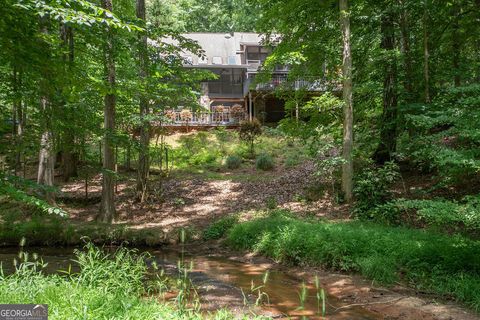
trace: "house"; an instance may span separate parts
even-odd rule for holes
[[[186,68],[199,68],[206,69],[217,75],[217,79],[202,82],[199,103],[205,109],[191,113],[184,111],[183,117],[181,111],[173,111],[172,118],[177,123],[188,122],[192,125],[226,125],[237,124],[241,120],[256,117],[265,122],[277,122],[285,117],[285,102],[274,95],[273,90],[278,86],[287,83],[288,67],[284,66],[277,66],[271,76],[271,80],[267,83],[256,83],[255,78],[260,71],[262,65],[272,50],[265,45],[262,35],[255,33],[234,32],[236,33],[188,33],[182,35],[186,38],[196,41],[204,51],[204,55],[200,57],[188,52],[182,54]],[[297,89],[302,87],[316,92],[321,89],[320,83],[299,80],[291,83],[291,89]]]

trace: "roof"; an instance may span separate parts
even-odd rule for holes
[[[263,36],[257,33],[238,32],[232,33],[198,33],[186,33],[181,35],[187,38],[196,41],[204,51],[205,55],[204,60],[189,52],[184,52],[184,56],[193,66],[204,67],[223,67],[227,66],[234,67],[248,67],[242,64],[240,53],[242,49],[240,45],[260,46],[263,42]]]

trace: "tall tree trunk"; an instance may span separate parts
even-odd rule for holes
[[[353,195],[353,162],[352,158],[353,140],[353,117],[352,78],[352,62],[350,38],[350,25],[348,0],[339,0],[340,14],[340,22],[342,31],[343,49],[343,88],[344,110],[343,137],[343,158],[345,162],[342,165],[342,190],[345,195],[346,201],[351,202]]]
[[[114,93],[115,83],[115,78],[114,41],[112,30],[107,26],[106,37],[104,47],[104,57],[106,84],[110,88],[104,98],[104,115],[103,162],[102,185],[102,196],[100,212],[98,220],[104,222],[111,222],[116,218],[115,203],[115,195],[114,191],[115,185],[115,155],[113,143],[113,137],[115,129],[115,113],[116,97]],[[102,0],[102,7],[111,12],[113,11],[112,0]]]
[[[77,161],[78,163],[78,155],[75,151],[75,138],[73,130],[65,130],[63,138],[63,151],[62,155],[63,167],[63,178],[66,183],[71,179],[69,178],[78,176]],[[66,66],[66,73],[70,74],[73,72],[74,58],[74,37],[72,28],[63,24],[61,30],[61,35],[65,48],[68,48],[68,54],[64,54],[64,63]],[[65,109],[65,115],[68,121],[73,121],[72,112],[71,110]]]
[[[425,0],[424,8],[423,21],[423,50],[424,66],[423,70],[424,76],[424,98],[426,103],[431,103],[430,86],[430,75],[429,60],[430,56],[429,47],[429,32],[428,26],[429,22],[428,5],[428,0]]]
[[[21,152],[23,137],[23,112],[22,108],[21,87],[21,72],[18,71],[18,67],[14,65],[13,72],[13,92],[14,96],[13,101],[13,142],[15,150],[14,169],[14,174],[17,175],[21,165]]]
[[[396,88],[397,72],[397,64],[395,54],[395,32],[394,28],[393,17],[391,13],[386,13],[382,18],[381,26],[382,36],[381,48],[385,50],[386,60],[384,63],[384,68],[383,109],[380,137],[380,142],[373,156],[374,160],[379,164],[383,164],[392,159],[392,155],[396,149],[397,125],[397,92]]]
[[[412,56],[410,42],[410,31],[408,11],[405,7],[401,13],[400,21],[400,25],[402,41],[402,45],[404,60],[404,70],[405,74],[404,87],[406,94],[406,101],[409,102],[415,101],[415,94],[413,88],[413,69]],[[403,0],[401,2],[403,5]]]
[[[476,57],[475,62],[477,67],[476,74],[476,82],[479,83],[480,83],[480,55],[478,54],[477,54]],[[476,0],[475,3],[477,10],[477,21],[480,21],[480,0]],[[480,53],[480,37],[477,36],[476,41],[476,47],[477,53],[478,53]],[[480,23],[477,23],[477,35],[480,34]]]
[[[460,68],[461,50],[460,30],[459,21],[460,8],[455,3],[452,12],[452,17],[453,21],[452,28],[452,37],[451,41],[452,49],[452,64],[454,75],[454,85],[457,87],[461,85],[461,72]]]
[[[40,108],[42,116],[41,126],[43,131],[41,135],[38,170],[37,175],[37,183],[53,189],[54,181],[54,167],[55,163],[54,140],[51,121],[52,121],[51,89],[49,87],[50,76],[48,66],[45,65],[41,67],[42,73],[39,85],[40,97]],[[46,35],[49,33],[46,18],[41,18],[40,23],[40,32]],[[50,190],[46,190],[45,197],[48,203],[53,204],[55,203],[55,197],[54,192]],[[47,43],[43,42],[44,53],[48,54],[50,49]]]
[[[148,101],[145,94],[146,90],[146,84],[148,69],[148,56],[147,37],[146,33],[140,33],[138,41],[138,52],[139,72],[139,76],[142,83],[142,89],[140,93],[140,105],[139,103],[141,124],[140,131],[140,143],[139,158],[137,172],[137,198],[140,202],[144,202],[147,196],[148,190],[149,173],[150,165],[149,149],[150,137],[150,127],[148,119],[149,109]],[[145,0],[137,0],[136,9],[137,18],[146,21]]]

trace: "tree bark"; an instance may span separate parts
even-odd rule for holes
[[[415,101],[415,94],[413,88],[413,67],[411,50],[410,41],[410,28],[409,24],[408,13],[405,8],[401,13],[400,21],[400,25],[402,41],[402,45],[403,51],[405,72],[404,87],[406,94],[406,99],[407,103]],[[403,4],[403,1],[400,2]]]
[[[64,133],[63,140],[63,151],[62,155],[63,169],[63,178],[66,183],[71,179],[69,178],[78,176],[78,170],[77,166],[78,162],[78,155],[75,151],[75,140],[74,131],[66,129]],[[63,23],[61,31],[61,36],[64,46],[68,48],[68,54],[64,54],[63,60],[66,67],[66,73],[70,73],[73,72],[74,58],[74,42],[73,29]],[[73,121],[71,111],[66,109],[65,114],[68,121]]]
[[[344,192],[346,201],[351,203],[353,196],[353,162],[352,158],[353,142],[353,100],[352,65],[351,46],[350,39],[351,35],[350,28],[350,24],[348,0],[339,0],[340,14],[340,22],[342,30],[343,52],[343,66],[342,70],[343,74],[344,123],[343,124],[343,158],[345,162],[342,165],[342,191]]]
[[[39,84],[40,98],[40,108],[42,116],[41,126],[43,131],[41,135],[39,156],[39,160],[37,176],[37,183],[46,186],[45,197],[48,203],[53,204],[55,203],[55,193],[49,188],[53,188],[54,182],[54,167],[55,163],[54,140],[51,121],[52,114],[51,93],[49,86],[50,73],[47,64],[41,68],[42,72]],[[49,33],[46,18],[40,18],[40,32],[46,35]],[[48,43],[44,42],[42,43],[45,54],[49,54],[49,48]]]
[[[424,81],[425,89],[424,87],[425,103],[431,103],[430,88],[430,75],[429,60],[430,56],[429,47],[429,42],[428,21],[429,23],[428,14],[428,0],[424,0],[426,1],[424,10],[423,21],[423,40],[424,72]]]
[[[147,37],[146,33],[140,33],[138,41],[138,51],[139,73],[139,77],[142,84],[142,90],[140,90],[140,104],[139,102],[141,124],[140,129],[140,143],[139,158],[137,172],[137,201],[144,202],[148,193],[148,187],[150,163],[149,149],[150,137],[150,127],[148,119],[149,109],[148,101],[145,94],[146,90],[145,89],[148,71],[148,54]],[[146,15],[145,0],[137,0],[136,5],[136,10],[137,18],[140,19],[144,22],[146,21]]]
[[[21,78],[22,74],[18,70],[17,66],[14,66],[13,71],[13,92],[14,96],[13,103],[13,140],[15,151],[14,169],[14,173],[16,176],[21,166],[22,143],[23,141],[24,118],[22,102],[21,93]]]
[[[113,141],[113,137],[115,129],[115,115],[116,97],[114,93],[115,85],[115,75],[116,77],[114,54],[114,39],[112,30],[107,26],[104,48],[104,61],[106,84],[109,89],[104,98],[104,115],[103,162],[102,185],[102,197],[99,217],[98,221],[110,223],[116,218],[115,201],[115,155]],[[102,0],[102,7],[111,12],[113,11],[112,0]]]
[[[394,20],[391,13],[386,13],[382,18],[381,26],[382,36],[381,48],[385,50],[386,60],[384,66],[383,105],[383,110],[380,137],[380,142],[373,156],[374,160],[379,164],[383,164],[388,161],[392,160],[392,156],[396,149],[397,125],[397,92],[396,88],[397,74],[397,64],[395,54],[395,39]]]
[[[452,17],[453,21],[452,28],[452,37],[451,41],[452,49],[452,64],[454,75],[454,85],[457,87],[461,85],[461,72],[460,68],[461,50],[460,32],[459,19],[460,9],[457,4],[452,9]]]
[[[480,56],[479,54],[477,54],[475,62],[477,66],[476,77],[476,82],[479,83],[480,83]],[[477,21],[480,21],[480,0],[476,0],[475,3],[477,10],[476,9],[477,15]],[[476,47],[477,53],[479,53],[480,53],[480,37],[477,37],[476,42]],[[480,34],[480,23],[477,23],[477,35]]]

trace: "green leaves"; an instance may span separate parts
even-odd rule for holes
[[[86,0],[20,0],[20,2],[13,5],[16,7],[33,12],[40,17],[47,17],[59,22],[63,23],[90,27],[102,25],[105,25],[112,28],[125,29],[129,31],[141,31],[144,29],[139,26],[123,22],[115,15],[111,12],[101,8]]]

